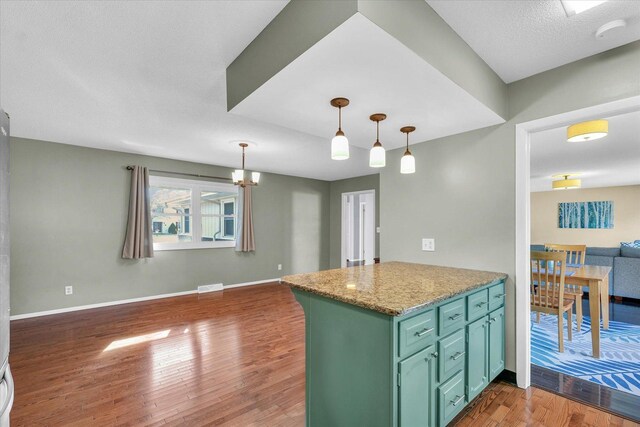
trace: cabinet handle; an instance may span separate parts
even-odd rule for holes
[[[418,337],[421,337],[435,330],[433,329],[435,328],[430,328],[428,329],[426,328],[419,332],[416,332],[414,335]]]
[[[464,395],[462,396],[456,395],[456,396],[455,400],[451,400],[450,403],[454,406],[456,406],[461,403],[464,399]]]
[[[498,294],[493,297],[495,298],[501,298],[505,296],[504,294]]]
[[[452,356],[451,357],[452,360],[456,360],[463,356],[466,353],[464,352],[458,352]]]
[[[481,302],[477,304],[476,303],[476,307],[481,307],[486,304],[488,303],[485,301],[483,301]]]
[[[433,352],[435,353],[431,353],[431,355],[433,358],[437,358],[439,354],[437,353],[439,352]]]
[[[460,313],[458,313],[454,315],[449,317],[450,320],[455,320],[462,316],[462,314]]]
[[[494,322],[498,320],[497,319],[496,317],[492,317],[491,319],[490,317],[490,322]]]

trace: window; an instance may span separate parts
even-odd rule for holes
[[[237,204],[238,190],[235,185],[202,181],[153,176],[150,176],[150,203],[154,250],[234,247],[236,242],[237,222]]]

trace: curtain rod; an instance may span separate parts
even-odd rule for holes
[[[232,181],[232,179],[227,177],[212,176],[188,173],[176,172],[171,171],[157,170],[149,169],[149,172],[151,172],[169,174],[187,176],[220,180],[228,181]],[[127,166],[126,169],[129,170],[133,170],[133,166]]]

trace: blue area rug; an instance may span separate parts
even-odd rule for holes
[[[535,322],[536,314],[531,313],[531,345],[532,349],[531,360],[533,364],[619,390],[625,392],[640,396],[640,326],[619,322],[611,321],[609,330],[601,330],[601,359],[591,357],[592,352],[591,335],[591,323],[589,317],[584,316],[580,334],[576,330],[575,314],[573,321],[573,340],[568,342],[566,315],[564,322],[564,353],[558,353],[557,316],[541,314],[541,319],[539,324]]]

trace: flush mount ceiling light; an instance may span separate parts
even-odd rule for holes
[[[247,143],[240,143],[239,145],[242,149],[242,169],[235,170],[232,174],[232,179],[234,184],[241,187],[252,186],[257,186],[259,182],[260,178],[260,172],[252,172],[250,181],[245,179],[245,150],[248,145]]]
[[[567,142],[581,142],[599,139],[608,135],[608,121],[601,119],[599,120],[595,120],[574,124],[567,128]]]
[[[370,116],[370,120],[375,121],[376,123],[376,140],[370,152],[369,166],[377,168],[381,167],[385,167],[386,163],[386,154],[385,150],[379,140],[379,122],[386,119],[386,114],[381,113],[377,113]]]
[[[567,16],[569,17],[573,16],[595,7],[605,2],[607,0],[560,0],[563,6]]]
[[[552,189],[555,190],[576,189],[581,187],[581,180],[576,178],[568,179],[573,176],[574,177],[580,174],[557,174],[559,175],[553,175],[552,179],[553,178],[562,178],[552,182]]]
[[[413,126],[405,126],[400,129],[401,133],[406,133],[406,150],[401,160],[401,174],[410,174],[415,173],[415,159],[409,149],[409,134],[417,129]]]
[[[331,145],[331,158],[334,160],[345,160],[349,158],[349,149],[348,140],[341,128],[341,109],[349,105],[349,100],[345,98],[335,98],[330,101],[331,105],[339,109],[339,128],[332,140]]]

